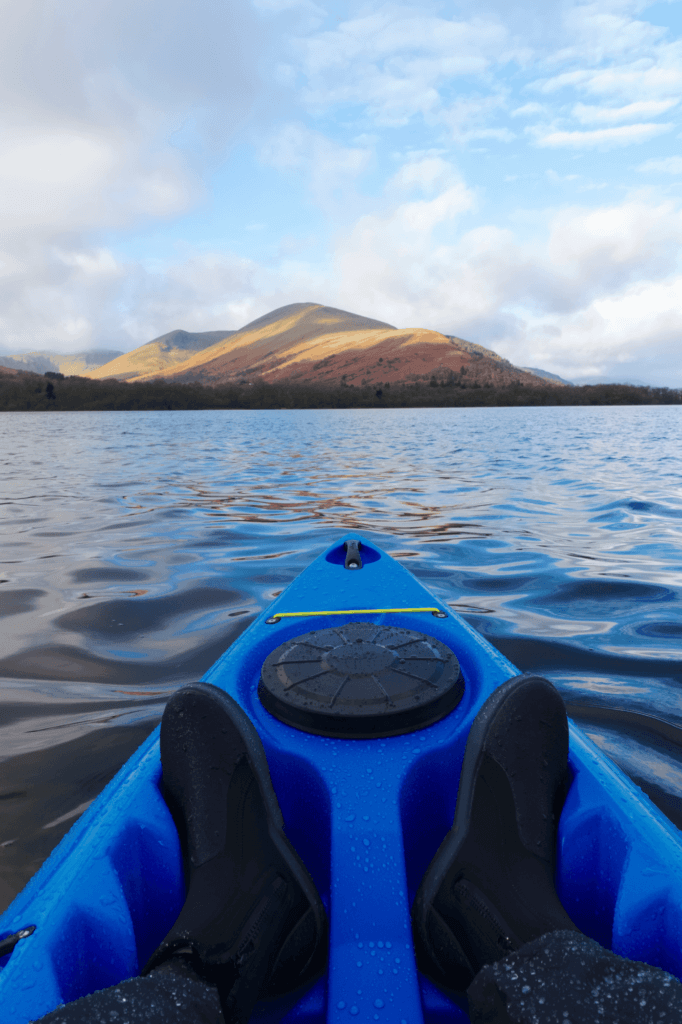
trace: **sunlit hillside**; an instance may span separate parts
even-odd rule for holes
[[[291,383],[348,386],[387,386],[419,380],[466,378],[469,384],[505,386],[516,382],[538,387],[539,377],[513,366],[495,353],[473,343],[423,328],[398,329],[386,323],[314,303],[298,303],[279,308],[230,334],[223,332],[213,344],[198,347],[209,334],[195,335],[195,351],[169,346],[167,339],[184,332],[176,332],[148,344],[100,368],[92,377],[142,381],[159,377],[178,382],[195,382],[215,386],[243,382]]]

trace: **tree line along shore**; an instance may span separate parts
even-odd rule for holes
[[[412,383],[376,386],[335,386],[285,382],[280,383],[244,382],[214,387],[193,383],[176,383],[160,379],[138,383],[94,379],[48,372],[43,375],[27,373],[0,376],[0,411],[48,411],[243,409],[373,408],[416,407],[544,406],[682,404],[682,390],[621,384],[599,384],[567,387],[510,385],[499,387],[436,378]]]

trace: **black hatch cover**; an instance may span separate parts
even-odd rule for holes
[[[394,735],[420,729],[437,721],[449,713],[462,699],[464,686],[457,658],[447,646],[433,637],[414,631],[369,623],[355,623],[306,633],[291,639],[274,650],[263,663],[258,693],[263,706],[278,719],[301,730],[327,736],[359,739]]]

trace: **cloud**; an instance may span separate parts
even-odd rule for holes
[[[549,181],[556,185],[567,183],[578,179],[580,176],[576,174],[560,175],[551,168],[546,170],[546,175]]]
[[[425,315],[428,305],[450,285],[449,246],[435,241],[435,233],[444,229],[453,230],[461,217],[475,207],[475,197],[452,167],[441,160],[422,160],[402,166],[387,187],[387,200],[384,210],[360,217],[345,235],[338,238],[333,260],[330,289],[348,309],[356,296],[362,295],[365,307],[384,310],[382,318],[391,322],[401,321],[419,327],[419,321],[412,318]],[[411,191],[418,194],[408,198],[405,194]]]
[[[657,53],[663,44],[666,32],[663,27],[634,18],[634,5],[622,4],[592,3],[567,4],[561,13],[565,37],[570,41],[551,53],[551,60],[557,64],[575,60],[587,66],[600,64],[610,59],[627,57],[634,53]]]
[[[628,65],[620,65],[599,69],[582,69],[565,72],[545,80],[538,80],[529,86],[545,94],[551,94],[563,89],[572,87],[593,95],[618,99],[628,102],[639,102],[643,98],[654,100],[677,98],[682,88],[682,68],[678,54],[669,66],[663,63],[653,64],[646,60],[637,60]]]
[[[545,134],[537,132],[537,145],[543,147],[552,147],[587,148],[598,147],[611,148],[643,143],[673,128],[673,124],[653,124],[635,124],[589,131],[550,131]]]
[[[263,162],[286,174],[304,174],[310,194],[317,206],[329,215],[345,211],[348,203],[354,201],[356,181],[366,171],[372,160],[372,149],[368,146],[345,146],[331,140],[326,135],[310,129],[301,123],[287,123],[276,129],[261,145],[260,156]]]
[[[461,21],[439,17],[423,10],[395,4],[386,4],[376,11],[348,19],[333,30],[320,32],[299,42],[303,69],[308,79],[302,98],[310,109],[319,113],[340,106],[360,106],[376,125],[395,126],[406,124],[416,115],[438,119],[446,108],[438,89],[454,78],[481,74],[508,49],[507,32],[498,19],[477,17]]]
[[[459,97],[440,113],[440,121],[448,127],[450,136],[454,140],[461,143],[477,139],[489,138],[504,142],[510,142],[517,136],[508,128],[485,127],[486,123],[505,106],[505,99],[502,93],[498,91],[484,97]]]
[[[583,124],[608,123],[631,120],[643,117],[655,117],[676,106],[679,100],[675,99],[670,99],[661,101],[651,100],[634,102],[621,107],[602,107],[590,106],[579,103],[574,106],[572,112],[573,117]]]
[[[543,114],[547,112],[547,108],[542,104],[535,102],[529,102],[511,112],[511,117],[528,116],[532,116],[538,114]]]
[[[127,337],[120,325],[123,279],[127,277],[128,300],[135,300],[134,273],[95,239],[107,230],[121,231],[186,212],[205,196],[203,173],[219,160],[229,140],[244,122],[261,87],[256,71],[260,29],[247,0],[236,0],[228,5],[200,2],[190,8],[181,0],[149,0],[141,5],[131,0],[75,0],[67,5],[27,0],[20,5],[5,5],[0,51],[0,310],[3,345],[18,348],[84,346]]]
[[[682,157],[678,156],[672,156],[662,159],[652,159],[644,162],[637,166],[636,170],[640,172],[661,172],[676,175],[682,174]]]

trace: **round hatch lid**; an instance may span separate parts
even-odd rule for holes
[[[291,639],[274,650],[263,663],[258,691],[261,702],[270,713],[285,723],[307,732],[342,738],[372,738],[410,732],[434,723],[449,713],[461,701],[464,687],[457,658],[445,644],[428,635],[405,629],[366,623],[355,623],[306,633]]]

